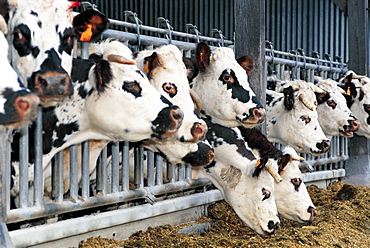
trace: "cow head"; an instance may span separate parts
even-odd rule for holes
[[[137,54],[135,59],[139,68],[146,73],[152,85],[163,95],[173,103],[179,106],[184,113],[184,118],[181,127],[179,128],[177,141],[166,141],[148,140],[143,143],[154,151],[162,153],[167,160],[174,164],[187,162],[193,165],[207,165],[213,160],[213,150],[211,146],[204,141],[207,130],[207,125],[199,116],[192,98],[190,89],[187,77],[185,65],[182,61],[182,55],[179,49],[173,45],[167,45],[151,51],[147,50],[142,51]],[[196,104],[199,106],[199,100],[196,100]]]
[[[360,127],[356,132],[356,134],[370,138],[370,94],[369,96],[370,88],[370,79],[366,76],[357,75],[354,71],[348,71],[346,74],[339,82],[341,86],[345,92],[345,96],[347,100],[347,105],[355,116],[357,117],[360,123]]]
[[[302,81],[288,81],[280,84],[277,89],[280,93],[271,90],[267,90],[267,136],[270,141],[292,146],[297,152],[308,153],[314,155],[319,155],[327,152],[330,146],[330,142],[326,137],[322,130],[318,121],[317,106],[317,102],[315,92],[320,93],[325,92],[313,84]]]
[[[307,224],[312,222],[317,215],[317,211],[308,193],[305,185],[302,179],[302,174],[299,168],[299,162],[304,159],[298,155],[294,149],[290,147],[286,147],[283,152],[283,156],[279,162],[279,173],[282,179],[281,183],[275,184],[275,196],[277,208],[280,215],[285,218]]]
[[[245,224],[263,236],[275,233],[279,226],[279,222],[274,195],[274,177],[277,173],[277,163],[260,163],[253,154],[249,147],[246,147],[238,129],[234,128],[227,128],[220,125],[206,122],[209,127],[207,137],[215,151],[215,159],[210,165],[203,167],[199,167],[193,168],[193,176],[196,178],[208,178],[220,190],[226,200]]]
[[[39,103],[39,98],[28,89],[21,84],[17,75],[9,63],[7,56],[8,52],[8,44],[3,32],[7,32],[5,21],[2,15],[0,15],[0,69],[1,67],[0,76],[0,128],[6,127],[12,129],[16,128],[17,129],[27,124],[28,124],[36,118],[37,107]]]
[[[325,91],[325,93],[316,93],[318,104],[317,110],[318,114],[318,119],[321,127],[326,136],[330,139],[333,135],[334,136],[352,137],[354,132],[358,130],[360,126],[360,123],[348,107],[346,102],[346,98],[344,97],[345,91],[337,85],[336,81],[329,79],[320,81],[320,82],[316,85]]]
[[[18,0],[17,6],[11,13],[9,21],[9,32],[10,56],[12,65],[20,77],[23,84],[38,94],[42,102],[45,106],[53,104],[72,94],[73,88],[70,77],[72,62],[72,57],[73,39],[79,34],[72,26],[73,15],[71,8],[80,5],[66,0],[53,1],[49,0]],[[98,18],[93,18],[87,19],[92,16],[84,16],[86,23],[90,23],[92,19],[101,19],[102,15],[96,14]],[[81,17],[77,24],[82,30],[81,23]]]
[[[249,128],[256,126],[264,121],[265,111],[254,93],[250,87],[248,81],[248,77],[243,68],[237,63],[234,53],[231,48],[221,47],[212,52],[210,48],[206,43],[198,43],[196,53],[196,59],[195,64],[196,70],[195,77],[191,79],[192,83],[192,89],[198,94],[201,99],[204,113],[211,118],[213,122],[226,126],[231,127],[243,126]]]

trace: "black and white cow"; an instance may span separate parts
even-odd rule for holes
[[[339,85],[344,89],[347,102],[347,105],[355,116],[357,117],[360,123],[360,127],[355,133],[359,135],[370,139],[370,99],[369,95],[370,89],[370,78],[364,75],[358,75],[353,71],[349,70],[344,77],[339,80]]]
[[[267,114],[267,137],[270,141],[293,147],[297,152],[306,153],[314,155],[320,155],[328,151],[330,146],[330,142],[322,130],[318,121],[317,102],[315,93],[325,93],[324,91],[313,84],[299,80],[294,81],[284,81],[276,90],[278,91],[267,90],[266,102]]]
[[[144,73],[140,71],[133,61],[131,49],[117,41],[100,42],[98,53],[94,56],[94,60],[75,60],[71,78],[75,83],[74,94],[70,97],[55,105],[48,108],[43,108],[43,167],[45,180],[51,177],[51,159],[56,153],[72,145],[91,139],[110,141],[129,141],[136,142],[155,137],[159,139],[170,139],[175,137],[183,119],[183,112],[164,97],[152,87]],[[29,179],[33,180],[33,171],[31,167]],[[18,159],[13,156],[13,160]],[[32,148],[29,153],[32,154]]]
[[[236,127],[241,125],[248,128],[254,127],[263,122],[265,117],[265,110],[250,87],[248,81],[248,77],[243,69],[236,60],[232,49],[224,47],[218,47],[215,51],[211,51],[210,47],[205,43],[197,43],[196,55],[194,63],[194,69],[193,74],[190,78],[192,88],[200,97],[202,104],[203,113],[207,116],[212,116],[212,122],[228,127]]]
[[[18,0],[16,6],[10,10],[8,41],[10,45],[10,59],[12,65],[19,76],[23,84],[39,95],[42,103],[46,106],[50,106],[56,101],[60,101],[66,96],[70,96],[73,92],[73,87],[70,77],[72,65],[72,60],[73,40],[81,35],[81,31],[88,28],[86,26],[102,31],[101,26],[106,28],[107,20],[99,11],[89,10],[89,13],[82,13],[77,16],[74,24],[76,28],[73,28],[72,23],[74,16],[71,9],[81,4],[79,2],[75,2],[63,0],[56,1],[52,0]],[[99,25],[95,24],[96,19],[101,24]]]
[[[7,27],[3,15],[0,15],[0,69],[1,67],[0,76],[0,128],[18,129],[34,120],[36,116],[37,107],[39,103],[39,98],[28,89],[21,84],[17,75],[9,63],[7,55],[8,55],[8,44],[4,34],[7,34]]]
[[[178,131],[178,139],[171,141],[160,141],[153,139],[144,141],[144,145],[151,149],[164,155],[168,161],[174,164],[181,163],[189,163],[194,166],[207,165],[212,161],[213,157],[212,147],[204,141],[207,130],[207,126],[204,121],[200,118],[194,103],[199,106],[200,102],[195,95],[190,89],[187,77],[187,72],[184,64],[182,60],[182,53],[175,45],[166,45],[154,50],[146,50],[138,52],[135,59],[139,68],[146,72],[151,84],[163,95],[169,99],[175,104],[179,106],[184,113],[184,118],[181,126]]]

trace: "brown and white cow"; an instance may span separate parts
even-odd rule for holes
[[[100,43],[98,53],[94,56],[94,60],[75,60],[71,77],[75,84],[74,95],[53,106],[43,109],[43,157],[44,179],[51,177],[51,159],[56,153],[72,145],[91,139],[96,139],[108,141],[130,141],[135,142],[155,137],[159,139],[174,139],[178,129],[181,125],[183,117],[182,111],[163,96],[150,84],[145,74],[138,69],[133,60],[131,50],[118,41],[108,41]],[[31,182],[34,175],[29,175]],[[33,173],[31,168],[29,173]]]
[[[81,31],[90,25],[94,35],[97,31],[95,30],[103,31],[107,24],[107,20],[100,12],[93,10],[88,10],[88,13],[82,13],[77,16],[74,24],[76,28],[73,28],[72,24],[74,16],[72,12],[72,8],[80,5],[81,3],[63,0],[56,1],[52,0],[18,0],[10,12],[8,41],[10,45],[10,57],[11,63],[21,80],[23,84],[39,95],[42,103],[46,106],[54,104],[57,101],[61,101],[64,97],[69,96],[73,93],[73,86],[70,77],[72,65],[72,60],[73,40],[81,36]]]
[[[191,92],[187,77],[187,72],[184,64],[182,60],[182,53],[175,45],[166,45],[154,50],[145,50],[137,53],[135,60],[140,69],[146,72],[151,84],[163,95],[169,99],[175,104],[179,106],[184,113],[184,118],[181,126],[178,131],[177,140],[167,141],[160,141],[153,139],[144,141],[144,145],[151,149],[164,155],[168,161],[174,164],[187,162],[194,166],[205,165],[209,164],[213,158],[213,154],[212,147],[204,141],[207,130],[207,126],[204,121],[200,118],[197,110],[194,105],[194,100],[196,101],[196,105],[200,105],[199,100],[192,99],[195,93]]]
[[[347,102],[347,105],[355,116],[357,117],[360,123],[360,127],[356,132],[356,134],[370,138],[370,99],[369,95],[370,89],[370,78],[364,75],[358,75],[353,71],[349,70],[344,77],[339,80],[340,86],[344,89]]]
[[[36,116],[37,107],[39,103],[39,98],[28,89],[21,84],[16,73],[9,63],[7,55],[8,55],[8,44],[4,34],[7,34],[7,27],[4,19],[2,15],[0,15],[0,69],[1,67],[0,76],[0,129],[5,127],[11,129],[18,129],[34,120]]]
[[[234,52],[230,48],[220,47],[213,51],[210,48],[207,44],[202,42],[197,44],[194,70],[193,75],[190,79],[192,85],[192,89],[198,94],[202,103],[203,114],[212,118],[212,122],[229,127],[236,127],[241,125],[248,128],[254,127],[263,122],[265,117],[265,111],[254,93],[250,87],[248,81],[248,77],[243,69],[238,63],[235,58]]]
[[[330,142],[322,130],[318,121],[317,102],[315,93],[324,93],[324,91],[313,84],[299,80],[294,81],[284,81],[278,86],[277,91],[267,90],[266,100],[267,116],[267,138],[272,142],[280,143],[285,146],[292,146],[297,152],[306,153],[314,155],[320,155],[328,151],[330,146]]]

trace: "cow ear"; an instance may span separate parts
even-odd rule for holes
[[[97,10],[95,9],[89,9],[75,16],[73,20],[73,26],[75,30],[75,33],[80,37],[78,38],[82,41],[89,41],[99,36],[102,32],[108,28],[109,22],[108,18],[103,14]]]
[[[256,162],[255,169],[252,176],[254,177],[258,177],[262,171],[265,167],[268,160],[268,157],[264,157],[262,158],[261,158]]]
[[[195,57],[193,58],[189,58],[183,57],[183,62],[186,68],[187,72],[187,77],[190,83],[192,80],[192,79],[196,77],[199,71],[199,69],[194,65],[196,64]]]
[[[344,86],[344,90],[346,95],[350,97],[355,98],[357,96],[357,92],[355,84],[350,81],[348,82],[346,82]]]
[[[292,110],[294,106],[294,91],[292,87],[290,86],[288,87],[283,89],[284,99],[284,105],[287,110]]]
[[[105,60],[100,60],[96,65],[94,69],[94,73],[96,85],[96,89],[97,89],[99,93],[104,91],[109,82],[111,81],[113,77],[111,68],[109,62]]]
[[[205,42],[201,42],[197,44],[196,53],[196,64],[199,69],[199,70],[204,71],[208,68],[210,61],[211,50],[208,44],[204,43]]]
[[[320,104],[325,103],[330,97],[330,96],[329,92],[326,92],[326,91],[322,93],[315,92],[316,98],[316,99],[319,105]]]
[[[252,58],[249,56],[243,56],[236,59],[239,65],[245,70],[247,75],[251,75],[249,74],[254,70],[254,66],[255,64],[253,58]]]
[[[149,75],[155,68],[161,66],[161,62],[159,57],[157,53],[155,52],[154,51],[151,55],[144,58],[144,67],[143,71]]]
[[[288,161],[289,163],[291,159],[291,155],[289,154],[284,154],[278,161],[278,173],[280,174],[284,169],[288,163]]]

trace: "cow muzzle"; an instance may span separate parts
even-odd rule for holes
[[[247,118],[244,120],[240,120],[243,127],[248,128],[252,128],[262,123],[265,119],[265,109],[263,108],[255,108],[249,110],[249,114]]]
[[[152,125],[153,136],[158,138],[161,139],[167,139],[175,136],[182,123],[184,117],[184,113],[182,111],[178,106],[174,105],[173,106],[167,107],[163,109],[159,112],[158,117],[152,122],[153,126]]]
[[[310,149],[312,153],[312,154],[316,155],[320,155],[328,151],[330,147],[331,143],[329,140],[323,140],[322,142],[318,143],[316,143],[316,146],[318,150],[316,150]]]
[[[352,137],[354,132],[358,131],[358,130],[360,126],[360,121],[356,120],[348,120],[349,125],[345,125],[343,126],[343,130],[340,130],[340,135],[344,137]]]
[[[203,142],[198,142],[197,144],[198,148],[197,151],[189,153],[182,159],[182,161],[196,167],[201,166],[206,166],[210,164],[213,161],[214,157],[214,151],[212,147],[207,144]]]
[[[310,217],[308,222],[311,223],[313,222],[316,217],[317,217],[318,213],[317,209],[311,206],[309,208],[308,206],[307,212],[310,213]]]
[[[36,72],[31,81],[29,85],[30,89],[38,94],[42,103],[54,102],[58,102],[62,101],[66,97],[73,95],[73,86],[71,80],[67,72],[61,72],[49,71],[47,72]]]

